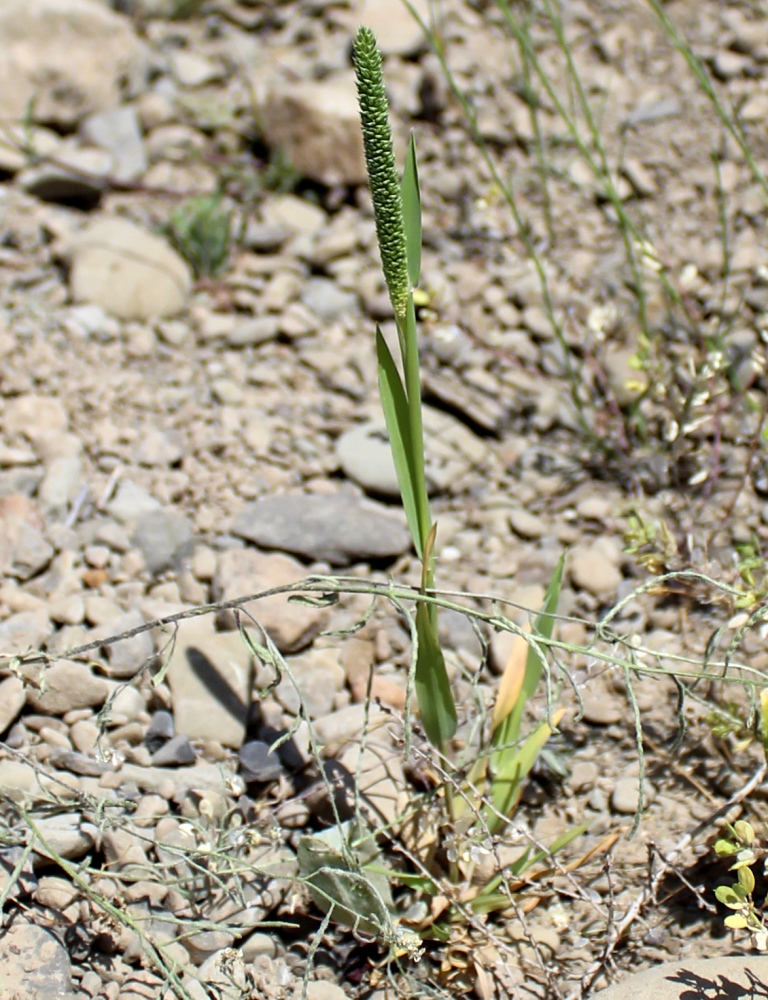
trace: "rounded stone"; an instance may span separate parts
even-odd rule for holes
[[[634,1000],[641,997],[645,1000],[707,1000],[714,997],[755,997],[755,985],[768,982],[768,956],[749,954],[738,956],[725,956],[707,959],[691,959],[654,966],[596,993],[596,1000]]]

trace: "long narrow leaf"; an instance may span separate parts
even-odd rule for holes
[[[513,645],[500,681],[498,693],[496,698],[492,720],[492,732],[496,732],[500,725],[511,713],[517,704],[525,680],[527,657],[529,648],[527,641],[523,635],[517,634],[514,639]]]
[[[548,722],[544,721],[532,732],[518,751],[500,754],[501,761],[499,769],[493,776],[491,794],[494,810],[487,810],[487,821],[491,832],[496,832],[503,824],[503,817],[509,816],[519,800],[524,780],[532,768],[538,756],[553,732]],[[566,709],[559,709],[552,715],[552,722],[556,727]]]
[[[422,602],[417,608],[416,621],[418,648],[415,675],[415,685],[420,714],[427,737],[435,747],[444,748],[455,733],[457,725],[457,715],[443,656],[426,604]]]
[[[415,547],[421,559],[423,551],[419,513],[414,488],[414,472],[410,460],[413,450],[411,443],[411,430],[407,399],[401,378],[384,337],[377,327],[376,338],[376,348],[378,363],[380,396],[405,513]]]
[[[431,524],[431,518],[426,483],[421,398],[421,378],[415,309],[412,294],[408,298],[404,333],[405,351],[403,359],[404,381],[409,413],[411,450],[409,458],[413,474],[413,492],[419,519],[420,554],[423,556]]]
[[[524,681],[517,701],[511,713],[497,729],[493,737],[493,744],[499,746],[513,745],[518,741],[522,719],[526,704],[536,691],[544,669],[542,658],[533,646],[529,645]],[[547,590],[543,607],[534,625],[533,636],[545,639],[551,639],[555,621],[554,616],[557,609],[562,582],[564,559],[564,554],[558,562]]]
[[[414,134],[411,132],[406,161],[401,184],[401,193],[406,244],[408,275],[412,288],[418,285],[420,274],[422,239],[420,190]]]

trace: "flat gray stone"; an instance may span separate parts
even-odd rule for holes
[[[215,632],[211,618],[206,616],[181,623],[168,666],[167,681],[173,694],[173,714],[176,733],[187,738],[217,741],[223,745],[238,749],[245,739],[246,727],[250,707],[253,666],[250,650],[238,632]],[[153,763],[166,763],[167,744],[153,757]]]
[[[659,965],[636,974],[596,994],[596,1000],[677,1000],[712,1000],[716,997],[726,1000],[764,996],[764,987],[768,980],[768,956],[749,954],[705,959],[693,959]]]
[[[34,576],[47,566],[54,554],[54,550],[38,527],[22,516],[10,514],[6,516],[0,516],[0,575],[9,575],[24,581]]]
[[[66,950],[55,935],[50,931],[36,925],[15,919],[0,935],[0,968],[2,972],[2,996],[17,1000],[69,1000],[73,997],[70,961]]]
[[[121,182],[133,181],[144,173],[148,167],[148,161],[137,113],[134,106],[121,106],[89,116],[81,125],[81,133],[87,140],[112,154],[115,165],[113,176]]]
[[[318,277],[310,279],[306,284],[302,297],[302,301],[316,316],[326,321],[333,321],[341,316],[354,310],[357,305],[357,296],[353,293],[344,291],[333,281],[327,278]]]
[[[147,491],[131,480],[126,479],[120,482],[114,499],[108,504],[107,509],[110,514],[123,524],[136,520],[143,515],[162,509],[160,502]]]
[[[80,661],[60,660],[43,670],[36,666],[29,669],[29,678],[31,682],[27,689],[27,703],[32,710],[38,713],[52,715],[62,715],[69,711],[102,705],[108,696],[109,690],[107,681],[93,673],[89,665]]]
[[[327,495],[292,494],[268,497],[247,505],[231,527],[234,534],[265,548],[282,550],[312,560],[326,561],[335,566],[343,566],[358,560],[389,560],[407,551],[411,544],[408,530],[380,505],[342,493]]]
[[[192,285],[191,271],[185,261],[162,239],[121,218],[100,218],[89,226],[79,235],[73,252],[70,282],[73,299],[77,302],[87,302],[99,305],[112,315],[125,320],[145,320],[173,315],[184,307]]]
[[[191,552],[194,541],[194,535],[191,522],[183,515],[173,509],[163,509],[143,514],[138,520],[133,536],[133,541],[143,554],[148,571],[158,573],[173,566],[181,557]]]
[[[426,405],[423,409],[427,489],[430,495],[450,490],[453,484],[472,469],[482,467],[488,455],[488,446],[458,419]],[[336,453],[345,475],[372,495],[395,498],[400,495],[395,467],[385,423],[382,418],[353,427],[339,438],[336,445]]]
[[[104,652],[109,664],[109,677],[117,679],[127,679],[133,677],[149,663],[156,652],[150,631],[146,631],[104,647]],[[144,625],[145,619],[138,609],[133,610],[109,619],[95,629],[92,636],[93,639],[108,639]]]
[[[265,553],[250,549],[230,549],[220,554],[214,584],[215,599],[226,601],[293,584],[305,577],[305,567],[295,559],[281,553]],[[327,622],[327,611],[289,602],[285,593],[249,602],[243,606],[242,623],[247,627],[250,615],[264,628],[281,652],[286,653],[296,652],[308,646]],[[237,626],[232,612],[224,612],[218,616],[220,627],[231,630]]]

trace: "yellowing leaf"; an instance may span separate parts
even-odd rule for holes
[[[741,914],[731,914],[724,919],[725,925],[733,929],[742,929],[747,927],[747,919]]]
[[[750,867],[743,867],[738,870],[738,879],[741,886],[748,895],[753,893],[755,886],[755,877]]]
[[[740,820],[733,824],[733,829],[736,836],[741,843],[749,847],[754,843],[756,836],[754,829],[750,823],[746,821]]]
[[[528,649],[528,643],[522,634],[516,634],[514,641],[500,684],[494,708],[491,731],[495,732],[499,725],[513,710],[519,698],[525,678]],[[530,625],[525,625],[525,631],[530,632]]]

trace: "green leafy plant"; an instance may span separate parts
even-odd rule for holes
[[[741,820],[726,826],[729,836],[718,839],[714,846],[715,853],[721,857],[734,858],[729,870],[736,873],[736,880],[727,885],[721,885],[716,888],[715,895],[718,901],[732,911],[724,920],[725,925],[734,930],[747,930],[755,950],[768,951],[768,896],[759,906],[755,899],[756,880],[752,868],[760,861],[764,862],[768,856],[768,849],[760,845],[755,830],[749,822]],[[763,750],[768,763],[768,687],[760,691],[760,721]]]
[[[715,852],[722,857],[735,858],[729,870],[736,872],[736,880],[730,884],[718,886],[715,891],[716,899],[732,911],[724,920],[725,925],[734,930],[745,930],[749,933],[753,946],[760,951],[768,950],[768,927],[766,923],[766,901],[759,907],[754,898],[756,882],[752,867],[768,853],[759,845],[754,828],[748,821],[738,821],[728,827],[729,838],[720,838],[715,845]]]
[[[169,223],[169,229],[172,240],[179,252],[189,263],[198,279],[215,277],[222,271],[227,262],[230,250],[232,221],[231,214],[222,204],[221,194],[192,198],[181,204],[172,212]]]

